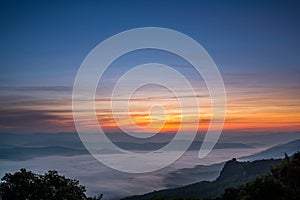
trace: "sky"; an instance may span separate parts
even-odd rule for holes
[[[75,132],[71,104],[73,83],[80,65],[91,50],[102,41],[122,31],[142,27],[160,27],[172,29],[186,34],[202,45],[214,60],[224,80],[227,98],[227,114],[223,131],[250,132],[295,132],[300,130],[300,38],[300,4],[296,1],[131,1],[66,1],[0,1],[0,132],[12,133]],[[171,93],[164,88],[153,85],[138,90],[134,95],[131,106],[130,119],[123,116],[124,112],[121,99],[116,114],[120,124],[134,132],[176,131],[183,116],[188,119],[183,128],[187,131],[196,126],[205,131],[211,117],[211,108],[209,95],[201,77],[197,75],[190,64],[172,54],[155,50],[145,50],[130,53],[116,60],[110,67],[97,89],[96,104],[98,119],[101,125],[108,131],[119,131],[109,109],[111,91],[118,78],[129,69],[138,64],[156,61],[171,66],[187,77],[195,89],[200,107],[201,120],[199,124],[195,107],[191,106],[188,117],[181,115],[178,102]],[[158,103],[165,107],[164,113],[159,109],[153,111],[152,119],[149,114],[149,107]],[[189,102],[189,95],[183,90],[179,96]],[[133,126],[132,121],[140,127]],[[126,93],[126,84],[123,89]]]

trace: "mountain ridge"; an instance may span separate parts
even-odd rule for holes
[[[220,195],[224,192],[226,188],[231,187],[237,187],[243,184],[253,180],[258,176],[264,174],[269,173],[270,166],[274,165],[280,162],[283,159],[275,159],[261,160],[250,162],[240,162],[235,159],[226,162],[219,176],[216,180],[212,181],[203,181],[181,187],[151,192],[143,195],[132,196],[121,199],[124,200],[150,200],[156,198],[163,197],[167,199],[184,198],[207,198],[216,197]]]

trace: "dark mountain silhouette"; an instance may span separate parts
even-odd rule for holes
[[[204,181],[197,183],[177,188],[158,191],[156,191],[143,195],[128,197],[122,200],[148,200],[160,197],[164,197],[166,199],[190,198],[194,198],[203,197],[201,198],[210,197],[215,197],[219,196],[224,193],[225,189],[229,187],[237,187],[243,184],[253,180],[260,175],[265,174],[269,172],[270,166],[277,164],[281,159],[277,159],[261,160],[250,162],[240,162],[235,159],[232,159],[225,164],[219,176],[216,180],[212,181]]]

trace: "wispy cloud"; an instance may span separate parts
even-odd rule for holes
[[[285,72],[281,74],[277,72],[269,73],[256,73],[224,74],[225,85],[227,92],[227,113],[225,125],[225,130],[264,130],[269,131],[281,129],[292,130],[299,130],[300,124],[300,106],[299,102],[300,96],[300,88],[298,72],[292,73]],[[24,86],[20,87],[0,87],[1,94],[0,105],[0,123],[1,131],[11,130],[19,132],[26,131],[36,131],[45,129],[50,129],[54,131],[74,130],[72,114],[71,101],[72,87],[62,86]],[[197,126],[207,128],[211,117],[211,106],[209,93],[206,88],[201,86],[202,82],[196,89],[196,96],[200,110],[200,124],[196,123],[198,114],[194,105],[188,103],[186,116],[182,116],[178,99],[188,102],[195,97],[183,88],[179,89],[180,93],[177,97],[163,88],[150,86],[143,88],[132,96],[129,102],[130,107],[129,118],[128,117],[126,108],[128,100],[121,95],[112,99],[116,102],[115,112],[115,118],[129,128],[134,121],[139,125],[145,126],[153,120],[165,120],[170,130],[177,127],[182,117],[188,118],[190,122],[185,122],[183,125],[188,131],[190,127]],[[96,111],[100,124],[108,130],[118,130],[112,114],[111,103],[112,98],[108,96],[111,93],[112,85],[97,92],[96,97]],[[162,105],[166,113],[150,113],[149,110],[153,104]],[[86,112],[83,107],[82,114]],[[86,125],[89,126],[88,120]],[[151,114],[155,115],[150,117]]]
[[[0,120],[0,126],[5,128],[9,131],[16,132],[53,132],[70,131],[74,131],[74,127],[73,120],[72,116],[70,114],[70,110],[37,110],[15,109],[1,109]],[[5,129],[0,131],[2,132],[6,130]]]
[[[68,92],[72,91],[72,87],[68,86],[2,86],[1,88],[0,86],[0,90],[5,91],[9,91],[13,90],[18,91],[25,91],[29,92],[34,91],[46,91],[63,92]]]

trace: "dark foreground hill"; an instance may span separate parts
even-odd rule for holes
[[[122,200],[148,200],[155,199],[160,197],[164,197],[164,199],[193,198],[203,198],[210,197],[214,198],[223,194],[226,188],[233,187],[238,187],[241,185],[254,180],[259,176],[266,173],[270,172],[270,166],[274,165],[279,163],[281,159],[275,159],[261,160],[250,162],[240,162],[235,159],[232,159],[225,164],[219,176],[216,180],[212,181],[204,181],[197,183],[177,188],[151,192],[147,194],[137,196],[127,197]]]

